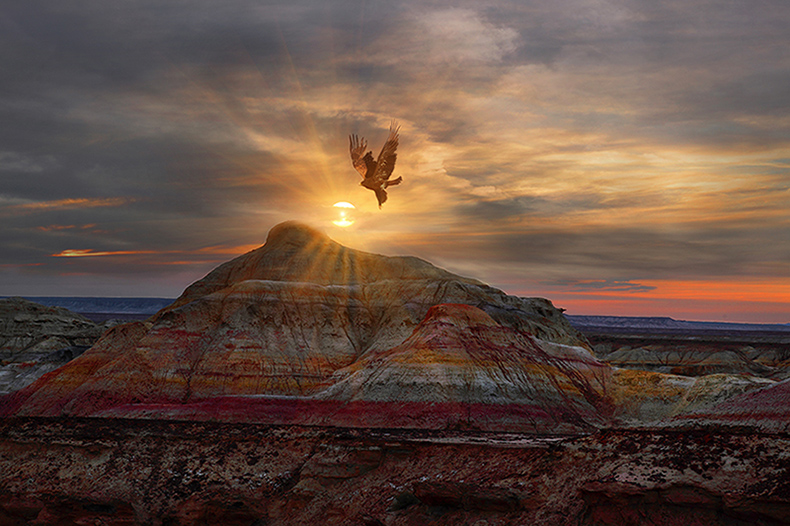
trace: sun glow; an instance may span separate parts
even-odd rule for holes
[[[333,207],[338,210],[338,218],[331,222],[335,225],[344,228],[351,226],[355,222],[352,215],[352,211],[355,210],[355,206],[348,202],[342,201],[334,204]]]

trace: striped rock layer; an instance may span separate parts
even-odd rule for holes
[[[0,415],[33,416],[95,416],[364,427],[462,428],[568,434],[618,422],[655,421],[708,407],[737,393],[765,388],[766,383],[747,381],[723,375],[691,379],[679,376],[613,369],[590,354],[587,342],[547,299],[514,297],[475,280],[455,275],[414,257],[384,257],[344,247],[305,225],[289,222],[274,227],[263,246],[222,265],[186,289],[178,300],[146,321],[113,327],[87,352],[29,386],[0,399]]]
[[[478,426],[473,415],[523,415],[504,418],[508,427],[524,425],[542,430],[584,427],[605,420],[605,392],[608,370],[588,353],[585,340],[546,299],[513,297],[475,280],[460,277],[413,257],[389,257],[352,250],[301,224],[290,222],[273,227],[264,246],[222,265],[185,290],[180,298],[149,320],[115,327],[79,358],[0,402],[3,414],[50,416],[109,415],[367,425],[447,426],[455,423]]]

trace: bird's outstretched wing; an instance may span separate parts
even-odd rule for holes
[[[375,173],[367,176],[374,177],[378,180],[384,181],[388,180],[394,169],[397,156],[396,151],[399,139],[399,126],[393,120],[390,126],[389,135],[379,155],[376,165]]]
[[[368,157],[370,157],[369,161],[372,163],[372,155],[369,151],[367,156],[365,153],[367,146],[367,141],[363,138],[359,137],[355,134],[351,135],[349,135],[350,145],[350,154],[354,168],[360,173],[362,177],[365,177],[368,172]]]

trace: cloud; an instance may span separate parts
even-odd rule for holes
[[[124,205],[134,200],[127,198],[115,197],[117,198],[103,198],[99,199],[83,198],[70,198],[51,201],[47,201],[31,202],[11,205],[5,208],[5,213],[10,214],[17,214],[32,213],[44,211],[59,210],[82,209],[101,207],[114,207]]]
[[[653,285],[645,285],[628,281],[622,281],[606,279],[607,280],[580,280],[558,281],[551,281],[543,282],[546,286],[565,288],[582,292],[594,292],[599,291],[627,293],[641,293],[655,290],[657,287]]]
[[[42,231],[46,232],[53,231],[61,231],[66,230],[79,229],[83,230],[95,228],[97,224],[77,225],[54,225],[49,225],[36,227],[36,229]]]
[[[427,13],[421,12],[414,14],[413,29],[417,34],[411,41],[413,45],[417,45],[421,50],[420,58],[429,61],[429,63],[467,65],[501,61],[506,54],[515,51],[518,37],[518,32],[509,27],[494,25],[484,20],[479,13],[470,9],[458,8],[450,8],[431,11]],[[424,40],[420,41],[418,34],[424,35]]]
[[[152,251],[97,251],[89,249],[67,249],[55,254],[51,254],[51,257],[100,257],[109,256],[151,254],[156,253]]]
[[[6,152],[0,152],[0,172],[38,173],[42,172],[52,166],[56,164],[55,159],[51,156],[47,155],[40,158],[35,158],[16,152]]]

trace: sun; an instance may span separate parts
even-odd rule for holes
[[[352,211],[355,210],[355,206],[348,202],[342,201],[334,204],[333,207],[339,210],[338,211],[339,217],[331,222],[335,225],[344,228],[351,226],[354,222]]]

